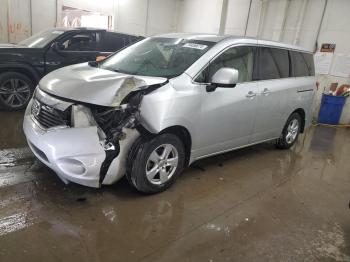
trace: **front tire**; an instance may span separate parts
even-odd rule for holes
[[[169,188],[175,181],[182,171],[184,166],[185,153],[183,143],[176,135],[166,133],[153,137],[150,139],[143,139],[136,141],[136,144],[129,155],[127,167],[127,178],[131,185],[135,187],[139,191],[145,193],[159,193]]]
[[[301,117],[298,113],[294,113],[292,114],[291,114],[286,123],[282,132],[281,136],[276,142],[276,147],[280,149],[289,149],[297,140],[300,133],[302,120],[301,122]]]
[[[14,72],[6,72],[1,74],[0,75],[0,107],[7,110],[19,110],[25,108],[29,101],[33,93],[34,87],[32,80],[25,75],[20,73]]]

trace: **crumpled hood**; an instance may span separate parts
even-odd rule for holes
[[[155,85],[165,83],[168,79],[159,77],[136,76],[128,75],[94,67],[88,65],[88,63],[84,63],[65,67],[54,71],[45,76],[40,82],[39,85],[40,89],[46,92],[63,98],[93,104],[107,106],[118,106],[125,97],[131,92],[146,88],[151,85]]]

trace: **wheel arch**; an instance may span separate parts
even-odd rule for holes
[[[183,126],[179,125],[174,125],[176,126],[171,126],[164,129],[160,132],[160,134],[165,133],[170,133],[175,135],[178,136],[183,143],[185,151],[185,166],[187,166],[189,165],[191,153],[192,141],[191,135],[187,128]]]
[[[35,70],[35,69],[28,65],[24,64],[1,64],[0,67],[0,74],[10,72],[14,72],[23,74],[32,80],[34,85],[36,85],[39,81],[40,78],[38,74]]]
[[[157,133],[152,133],[142,126],[141,125],[138,129],[142,136],[152,136],[167,133],[173,134],[177,136],[182,142],[184,146],[185,152],[185,166],[188,166],[190,162],[192,143],[192,138],[190,133],[188,129],[185,127],[181,125],[172,125],[174,126],[169,126]]]

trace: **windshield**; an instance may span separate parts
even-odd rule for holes
[[[181,74],[200,57],[210,49],[215,43],[212,42],[186,39],[170,38],[157,38],[149,38],[139,42],[123,50],[108,58],[100,63],[101,68],[118,72],[135,75],[152,76],[171,78]]]
[[[33,48],[42,48],[52,41],[60,35],[64,33],[64,30],[52,29],[48,30],[42,31],[18,43],[20,45],[21,45]]]

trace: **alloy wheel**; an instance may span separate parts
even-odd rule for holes
[[[162,144],[155,149],[150,155],[147,161],[146,166],[146,176],[149,182],[156,185],[164,184],[166,182],[172,177],[176,170],[178,165],[178,151],[173,145],[169,144]]]
[[[30,91],[30,86],[23,80],[16,78],[6,79],[1,85],[0,88],[0,99],[3,103],[9,107],[14,108],[20,107],[27,103],[30,97],[31,92]]]
[[[287,143],[290,144],[294,142],[298,134],[299,130],[299,121],[297,119],[293,119],[289,124],[287,129],[286,140]]]

